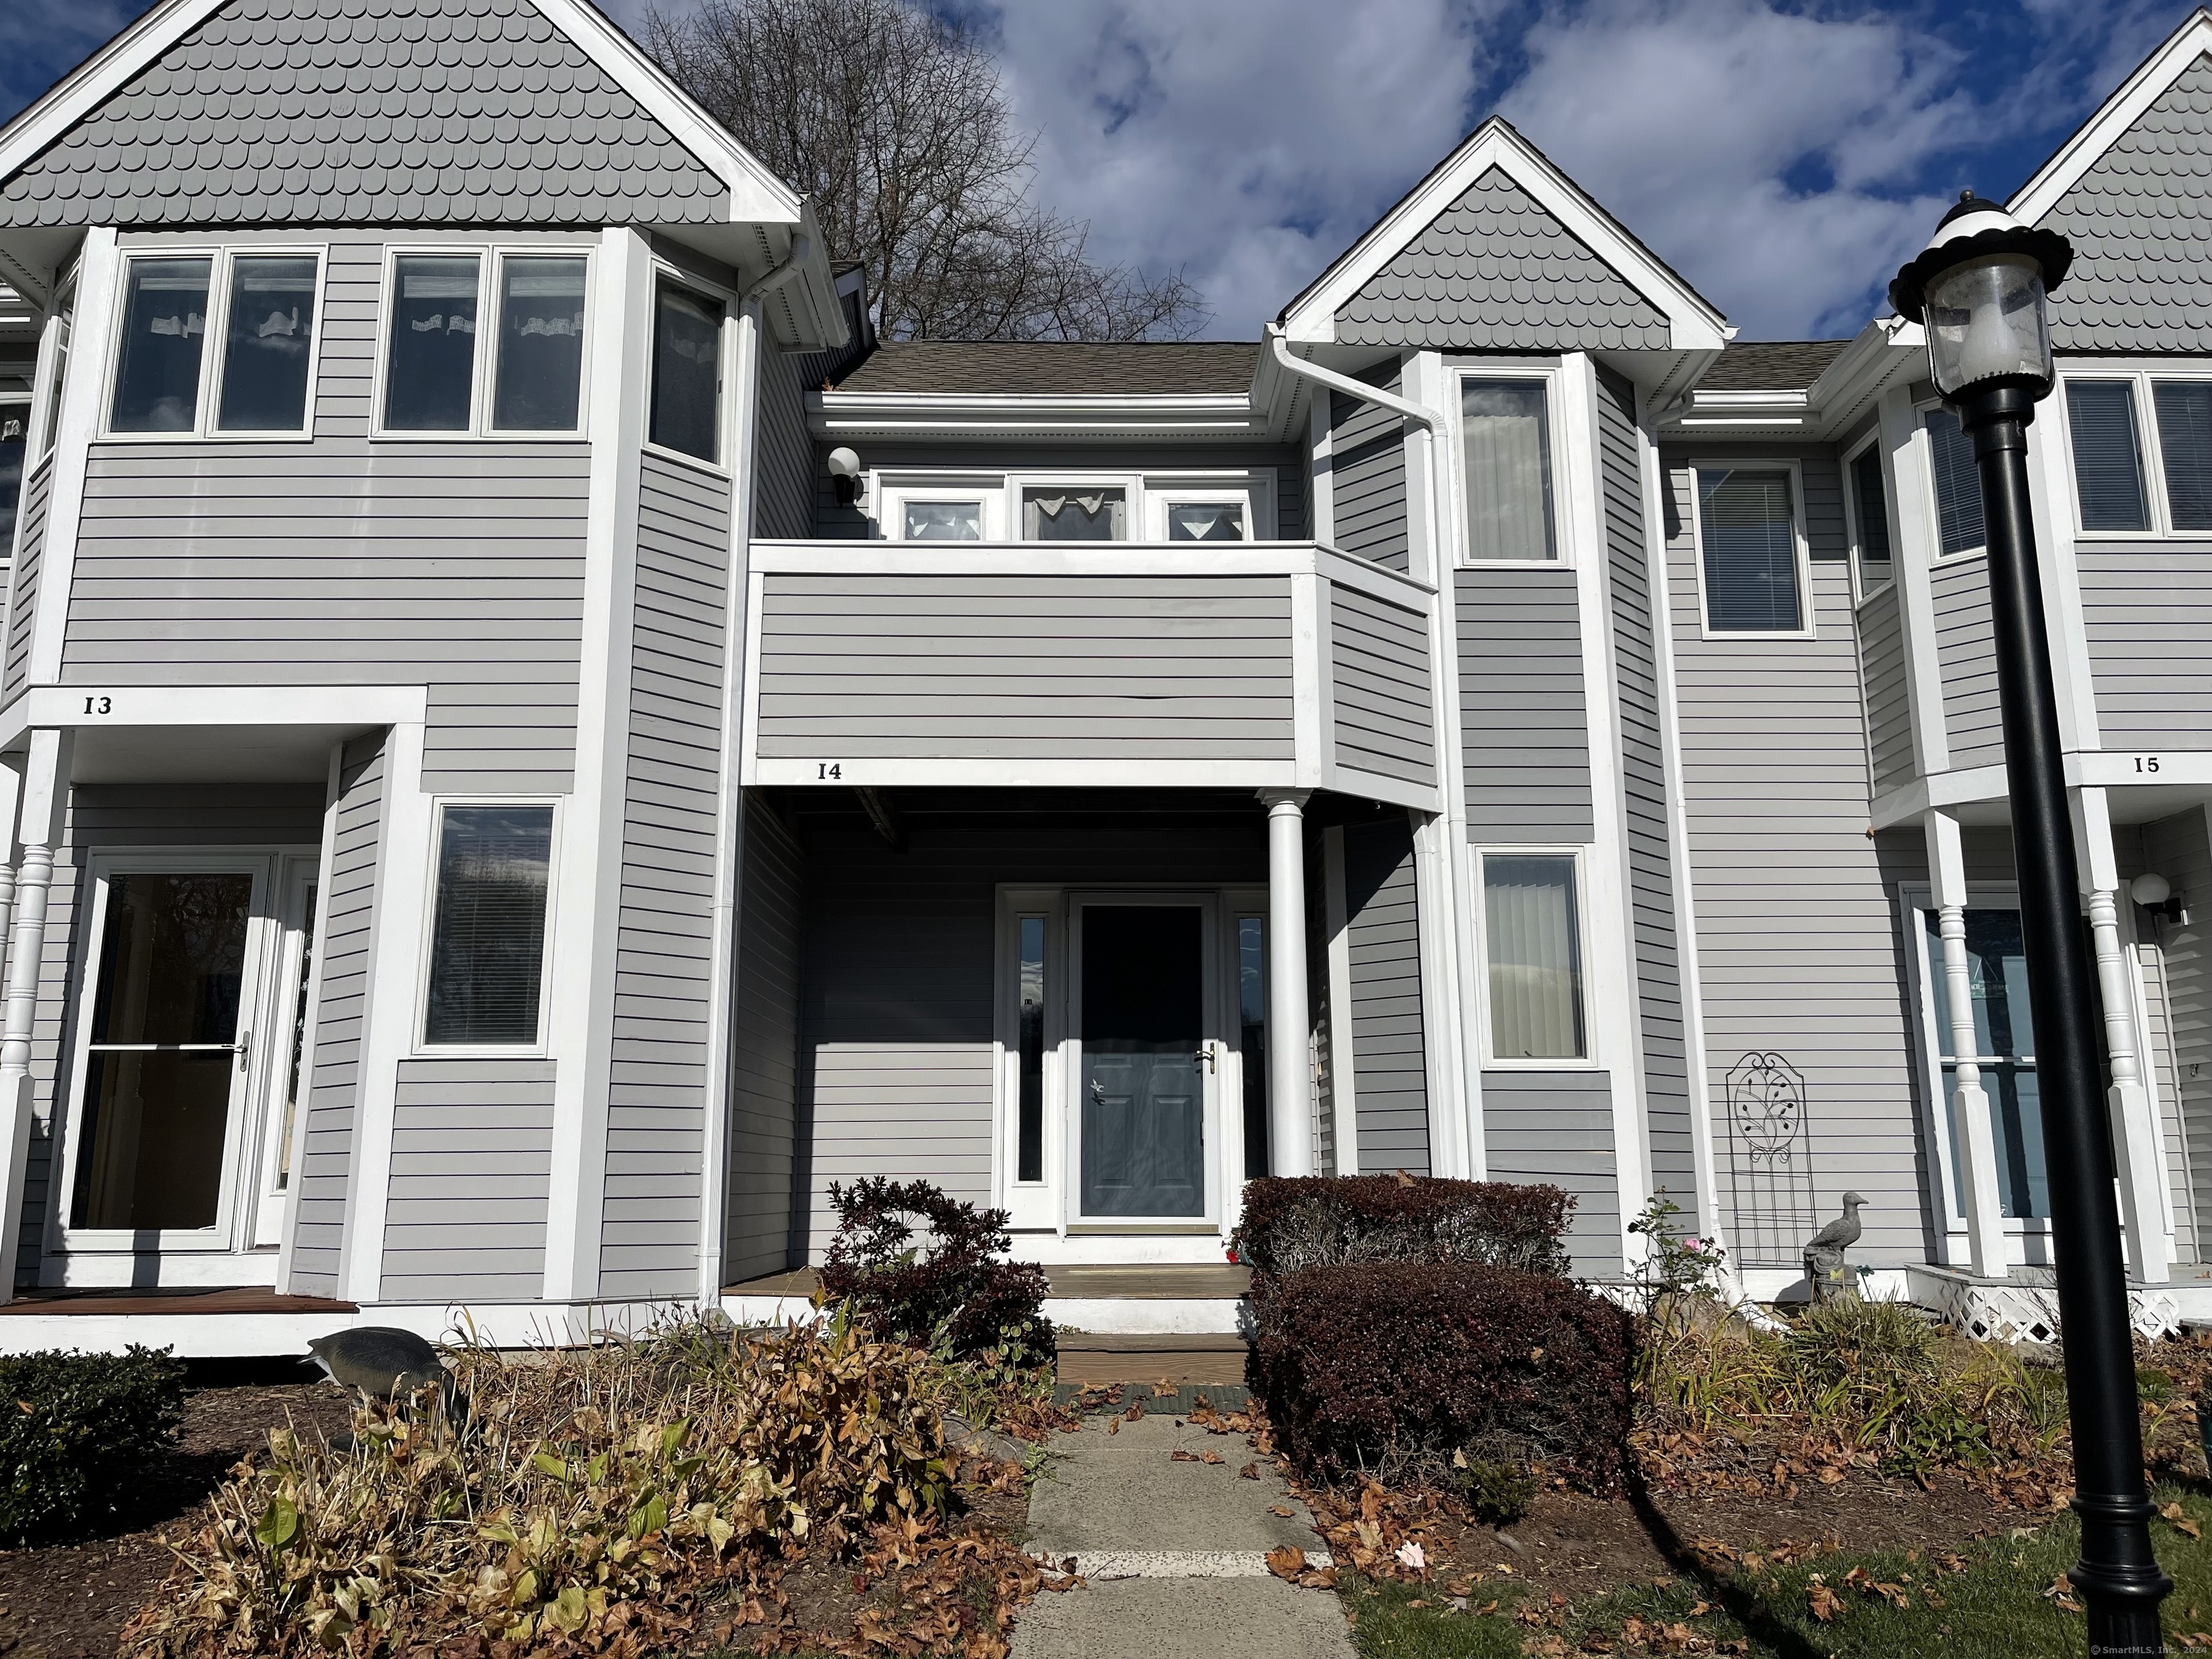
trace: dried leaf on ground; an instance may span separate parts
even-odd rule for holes
[[[1266,1553],[1266,1564],[1273,1575],[1294,1582],[1300,1573],[1307,1570],[1307,1559],[1303,1549],[1294,1546],[1280,1546]]]

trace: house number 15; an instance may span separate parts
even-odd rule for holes
[[[2139,755],[2134,757],[2134,771],[2137,774],[2155,774],[2160,771],[2160,757]]]

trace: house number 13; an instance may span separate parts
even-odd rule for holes
[[[105,695],[88,696],[85,699],[84,713],[88,715],[111,714],[112,709],[112,696]]]

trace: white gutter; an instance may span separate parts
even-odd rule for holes
[[[1458,734],[1459,692],[1449,532],[1455,495],[1450,478],[1451,439],[1447,413],[1292,356],[1279,325],[1270,323],[1264,329],[1271,359],[1281,371],[1418,422],[1427,444],[1425,541],[1437,599],[1429,606],[1431,708],[1446,842],[1440,921],[1452,948],[1443,953],[1449,1006],[1438,1011],[1445,1063],[1438,1069],[1449,1091],[1443,1119],[1454,1127],[1455,1140],[1443,1173],[1480,1179],[1487,1174],[1480,1124],[1481,1084],[1477,1048],[1466,1039],[1467,995],[1477,971],[1464,895],[1471,878],[1462,745]],[[1431,1169],[1441,1161],[1432,1148]]]

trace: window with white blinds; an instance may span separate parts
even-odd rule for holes
[[[2171,529],[2178,531],[2212,530],[2212,380],[2161,381],[2154,382],[2154,398],[2159,430],[2159,443]]]
[[[1487,854],[1482,859],[1491,1058],[1502,1062],[1583,1059],[1587,1054],[1575,885],[1575,860],[1571,854]]]
[[[1462,380],[1462,481],[1468,510],[1468,556],[1474,560],[1552,560],[1557,557],[1546,382],[1540,379],[1465,379]]]
[[[425,1046],[533,1046],[538,1043],[553,809],[550,805],[455,805],[442,809],[423,1042]]]
[[[2130,380],[2069,380],[2066,385],[2067,410],[2081,528],[2089,532],[2143,532],[2151,528],[2136,418],[2133,385]]]
[[[1790,472],[1782,468],[1705,467],[1697,470],[1706,624],[1714,632],[1796,633],[1803,628]]]
[[[1937,513],[1940,547],[1944,556],[1981,549],[1986,542],[1978,476],[1971,438],[1964,433],[1954,412],[1939,407],[1924,412],[1922,422],[1928,436]]]
[[[1853,550],[1858,597],[1863,599],[1892,580],[1893,568],[1883,454],[1879,442],[1869,444],[1846,464],[1856,536]]]

